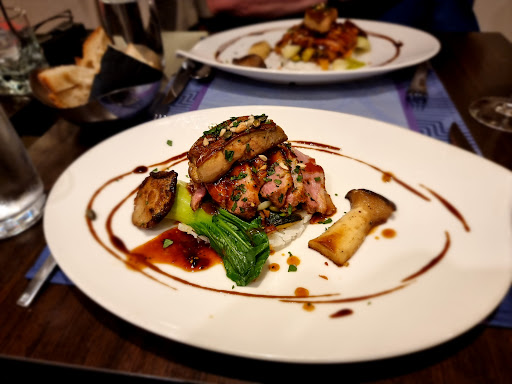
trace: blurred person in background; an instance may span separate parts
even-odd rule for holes
[[[330,0],[324,2],[329,6],[338,8],[339,17],[384,21],[410,26],[432,33],[451,31],[466,32],[479,30],[478,22],[473,11],[474,0]],[[305,10],[310,7],[323,2],[318,0],[194,0],[193,2],[196,6],[199,22],[190,29],[205,29],[211,32],[229,29],[255,23],[288,18],[302,18]]]

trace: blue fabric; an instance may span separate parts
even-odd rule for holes
[[[473,0],[403,0],[382,15],[380,20],[409,26],[425,30],[431,32],[462,32],[479,31],[479,26],[476,17],[473,11]]]

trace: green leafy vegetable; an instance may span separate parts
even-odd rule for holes
[[[222,257],[227,276],[239,286],[245,286],[258,277],[270,253],[269,240],[262,226],[260,216],[248,223],[223,209],[213,216],[200,209],[193,211],[190,207],[191,197],[184,182],[178,182],[175,201],[171,210],[167,217],[179,221],[192,227],[197,234],[209,237],[211,247]]]

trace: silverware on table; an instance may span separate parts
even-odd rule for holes
[[[426,105],[428,100],[427,79],[428,73],[430,69],[430,62],[426,61],[418,65],[415,72],[412,80],[409,87],[406,92],[406,99],[409,104],[414,108],[419,108],[423,109]]]
[[[191,79],[201,80],[210,79],[212,72],[212,68],[205,64],[186,59],[182,64],[178,72],[174,77],[170,86],[166,86],[164,90],[156,99],[152,109],[152,114],[154,119],[166,117],[169,107],[179,96],[183,91],[190,80]],[[164,91],[168,88],[167,92]]]
[[[460,148],[464,149],[473,153],[477,153],[473,147],[469,142],[461,130],[457,123],[453,122],[450,127],[449,134],[449,139],[450,143]]]
[[[44,283],[55,268],[57,264],[55,260],[50,253],[47,258],[38,270],[33,278],[25,290],[22,294],[17,301],[17,305],[24,307],[28,307],[32,302],[35,297],[40,290]]]

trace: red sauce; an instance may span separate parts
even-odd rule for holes
[[[277,263],[271,263],[269,266],[269,270],[273,272],[275,272],[279,271],[280,267],[281,266]]]
[[[293,265],[298,266],[300,263],[300,259],[296,256],[292,256],[294,255],[287,257],[287,264],[289,265]]]
[[[396,236],[396,232],[395,230],[390,228],[386,228],[381,231],[382,236],[385,238],[394,238]]]
[[[334,318],[344,317],[349,315],[353,314],[353,310],[352,310],[348,308],[344,308],[346,309],[342,309],[330,315],[329,317]]]
[[[295,296],[300,297],[308,297],[309,295],[309,290],[305,288],[301,287],[299,287],[295,289]]]
[[[131,251],[129,255],[130,265],[135,267],[144,268],[147,262],[154,264],[159,263],[171,264],[184,270],[193,272],[207,269],[217,264],[221,264],[222,260],[212,248],[205,242],[177,229],[177,226],[162,233],[150,241],[137,247]],[[166,240],[172,241],[171,245],[165,247]]]

